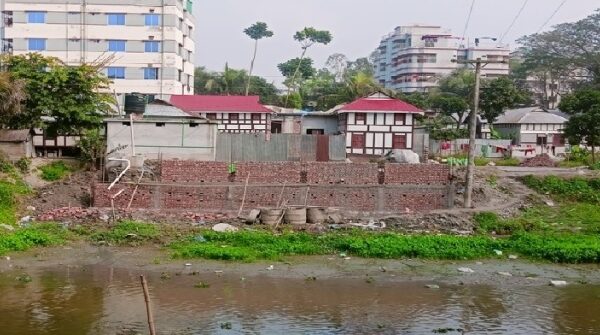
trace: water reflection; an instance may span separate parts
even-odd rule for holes
[[[428,334],[437,329],[464,329],[466,333],[507,334],[592,334],[600,332],[600,287],[579,285],[561,289],[527,286],[510,287],[482,286],[444,287],[438,290],[424,288],[422,283],[398,283],[379,281],[370,284],[360,279],[346,279],[307,281],[295,279],[278,279],[259,276],[241,280],[236,276],[219,277],[213,273],[197,275],[182,274],[167,280],[160,279],[160,273],[148,273],[156,322],[160,334]],[[96,265],[78,268],[63,267],[32,274],[33,281],[26,284],[16,281],[17,272],[0,274],[0,334],[147,334],[143,298],[139,284],[138,271]],[[211,284],[210,288],[193,288],[199,280]]]

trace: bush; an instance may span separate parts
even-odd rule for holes
[[[39,168],[41,171],[41,178],[46,181],[57,181],[62,179],[72,171],[72,168],[67,165],[64,161],[56,161],[49,164],[43,166]]]
[[[28,173],[31,166],[32,161],[31,159],[27,157],[23,157],[16,162],[15,165],[21,172],[22,173]]]
[[[562,199],[585,202],[595,204],[600,204],[600,179],[594,179],[576,178],[566,179],[555,176],[548,176],[543,178],[532,176],[527,176],[522,178],[523,183],[529,187],[541,193],[546,193]]]
[[[5,233],[0,233],[0,255],[12,251],[23,251],[36,246],[48,246],[62,244],[66,239],[68,235],[68,231],[58,224],[42,224],[22,229],[15,232]]]

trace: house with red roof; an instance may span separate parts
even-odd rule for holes
[[[272,111],[261,104],[258,96],[226,96],[204,95],[172,95],[169,102],[174,106],[193,116],[202,117],[216,121],[220,132],[240,133],[270,132],[271,117]]]
[[[379,92],[337,108],[339,131],[346,134],[346,150],[348,154],[381,155],[392,149],[413,149],[413,135],[416,115],[421,115],[425,113],[415,106],[398,99],[393,98],[383,93]]]

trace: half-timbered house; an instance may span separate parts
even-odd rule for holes
[[[176,107],[193,116],[205,117],[218,123],[218,128],[220,132],[237,133],[270,132],[271,118],[272,111],[260,104],[258,96],[223,96],[201,95],[172,95],[169,102]]]
[[[393,98],[383,93],[376,93],[370,96],[362,98],[341,107],[337,111],[340,131],[346,134],[346,145],[347,153],[354,154],[381,155],[392,149],[413,149],[413,135],[415,123],[415,115],[423,115],[424,112],[415,106],[398,99]]]

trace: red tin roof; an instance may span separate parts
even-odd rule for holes
[[[343,113],[352,111],[371,112],[396,113],[423,113],[423,111],[417,107],[401,100],[383,96],[376,97],[372,96],[359,99],[351,103],[344,105],[340,110],[339,108],[338,113]]]
[[[186,112],[235,112],[262,113],[272,113],[272,111],[263,106],[259,101],[259,96],[227,96],[205,95],[173,95],[170,99],[171,104]]]

